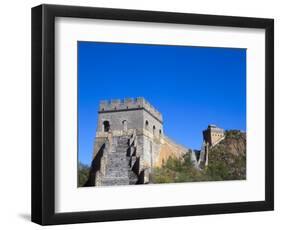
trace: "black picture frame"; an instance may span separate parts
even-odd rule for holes
[[[51,5],[42,5],[32,8],[32,207],[31,211],[33,222],[43,225],[63,224],[136,219],[202,215],[273,210],[274,206],[274,19],[238,17],[162,12],[87,7]],[[55,17],[63,17],[118,20],[163,23],[221,26],[248,28],[260,28],[265,29],[266,38],[265,63],[265,89],[266,95],[265,116],[266,120],[265,137],[265,201],[211,204],[133,209],[63,213],[55,213],[55,115],[55,48],[54,44],[55,30]]]

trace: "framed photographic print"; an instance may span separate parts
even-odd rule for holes
[[[53,5],[40,5],[32,9],[32,221],[44,225],[199,215],[274,210],[274,28],[273,19],[252,18],[208,15]]]

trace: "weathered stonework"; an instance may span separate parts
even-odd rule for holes
[[[216,145],[218,143],[225,137],[224,130],[220,128],[215,125],[209,125],[207,129],[203,131],[203,137],[205,142],[212,146]]]
[[[135,99],[130,98],[123,100],[100,101],[98,115],[98,123],[94,145],[93,160],[88,184],[97,186],[110,185],[141,184],[150,182],[150,175],[153,167],[160,167],[171,156],[180,157],[187,153],[188,149],[175,143],[165,136],[163,130],[163,119],[161,114],[143,98],[137,98]]]
[[[209,150],[215,146],[222,141],[225,137],[225,133],[224,129],[220,128],[215,125],[209,125],[207,129],[203,131],[203,142],[202,146],[198,163],[199,166],[204,167],[208,166]]]

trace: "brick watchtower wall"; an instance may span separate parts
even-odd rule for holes
[[[213,146],[218,143],[218,142],[224,138],[225,134],[224,135],[224,130],[214,125],[209,125],[207,129],[203,131],[203,137],[205,142],[209,144],[209,146]]]
[[[153,117],[161,122],[163,121],[162,114],[155,109],[152,105],[143,98],[141,97],[137,97],[139,98],[127,98],[122,100],[118,99],[108,101],[106,100],[101,101],[99,107],[99,113],[104,113],[108,112],[121,111],[142,110],[144,110],[148,112]]]
[[[159,112],[143,98],[139,97],[140,98],[129,98],[122,100],[101,101],[99,105],[98,118],[98,122],[95,140],[93,158],[94,158],[106,141],[115,137],[129,137],[132,133],[136,132],[137,152],[137,157],[139,157],[140,165],[140,170],[146,170],[146,178],[144,182],[148,182],[148,175],[153,165],[156,164],[156,159],[158,156],[163,135],[163,121],[162,114]]]

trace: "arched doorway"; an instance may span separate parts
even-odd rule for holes
[[[110,128],[110,124],[109,121],[104,121],[103,124],[103,131],[105,132],[109,132]]]
[[[127,131],[127,122],[128,121],[124,120],[122,122],[123,127],[123,131]]]

